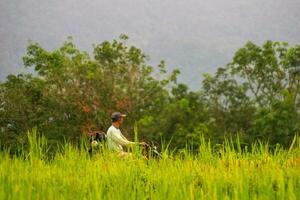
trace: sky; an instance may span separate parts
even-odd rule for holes
[[[213,73],[217,68],[225,65],[230,62],[236,51],[250,41],[260,44],[267,40],[286,41],[291,45],[300,44],[300,0],[184,0],[0,0],[0,80],[5,80],[6,75],[26,72],[21,59],[25,54],[29,41],[39,42],[46,50],[52,50],[61,46],[68,36],[72,36],[74,41],[81,50],[92,52],[92,44],[98,44],[106,40],[111,41],[123,33],[127,34],[130,38],[128,44],[137,46],[150,57],[149,64],[156,66],[160,60],[165,60],[169,71],[175,68],[182,70],[178,80],[185,83],[192,89],[200,88],[203,73]]]

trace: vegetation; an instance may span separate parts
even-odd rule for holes
[[[159,160],[152,159],[148,160],[142,159],[137,155],[129,159],[120,158],[104,148],[90,157],[83,142],[79,148],[68,143],[64,144],[54,156],[49,156],[47,142],[44,137],[38,137],[37,131],[28,133],[30,146],[29,151],[22,151],[21,155],[12,157],[7,153],[1,151],[0,162],[0,199],[132,199],[257,199],[297,199],[300,195],[300,176],[299,172],[300,162],[300,138],[295,137],[292,144],[287,151],[278,146],[271,154],[268,144],[260,143],[254,143],[250,151],[246,149],[242,150],[240,146],[232,147],[239,143],[238,139],[234,142],[227,140],[217,149],[212,147],[210,142],[201,137],[198,154],[191,154],[187,149],[178,154],[171,155],[168,149],[164,149],[163,158]]]
[[[285,43],[268,41],[259,46],[250,42],[236,52],[231,62],[224,67],[220,67],[214,75],[204,74],[202,88],[198,91],[190,91],[186,84],[178,83],[177,78],[180,71],[167,72],[165,62],[161,61],[156,68],[147,64],[148,59],[140,49],[126,44],[128,37],[122,34],[119,39],[94,45],[93,54],[78,50],[70,37],[59,49],[51,51],[44,50],[38,43],[30,43],[23,58],[24,66],[35,69],[33,74],[9,75],[5,81],[0,84],[0,199],[297,199],[300,195],[300,141],[297,135],[300,129],[300,69],[300,45],[290,46]],[[134,155],[126,159],[106,150],[105,145],[93,154],[89,154],[84,135],[89,131],[100,129],[106,130],[110,124],[109,116],[114,111],[119,111],[129,114],[122,129],[133,140],[133,132],[137,133],[138,126],[140,134],[139,139],[158,143],[162,152],[162,158],[146,160],[140,153],[138,147],[132,149]],[[43,131],[43,135],[38,134],[37,130]]]
[[[160,62],[157,67],[149,66],[147,57],[140,49],[126,44],[128,37],[122,34],[119,39],[104,42],[93,46],[93,54],[78,50],[70,37],[59,49],[51,51],[44,50],[38,43],[30,43],[23,59],[25,67],[34,68],[34,74],[9,75],[5,81],[0,84],[0,141],[1,149],[10,149],[13,154],[17,152],[18,146],[28,147],[26,132],[34,127],[43,132],[51,147],[66,140],[72,143],[78,143],[83,133],[93,130],[101,129],[106,130],[110,123],[109,117],[110,113],[117,110],[128,114],[123,131],[128,137],[132,139],[133,125],[136,121],[140,129],[140,135],[143,140],[156,142],[171,141],[170,148],[179,150],[191,144],[196,150],[200,143],[200,135],[210,139],[213,144],[221,144],[225,137],[232,137],[239,133],[241,146],[250,148],[252,143],[259,139],[267,141],[273,149],[278,143],[284,147],[289,147],[295,134],[300,132],[300,76],[299,71],[293,69],[300,65],[300,45],[290,46],[285,43],[268,41],[259,46],[250,42],[236,52],[231,62],[224,67],[220,67],[214,75],[204,74],[203,84],[199,91],[190,91],[186,85],[177,82],[178,69],[168,74],[164,60]]]

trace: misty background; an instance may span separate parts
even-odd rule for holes
[[[157,65],[161,59],[165,60],[169,70],[178,68],[182,71],[179,80],[189,85],[192,90],[200,87],[203,72],[213,73],[217,67],[223,66],[229,62],[236,51],[249,41],[261,44],[266,40],[283,41],[289,42],[291,45],[300,43],[300,0],[183,0],[46,0],[0,0],[0,80],[4,80],[7,75],[13,73],[20,73],[25,71],[22,62],[22,57],[25,53],[29,40],[40,43],[42,47],[51,50],[59,47],[68,36],[72,36],[76,44],[81,50],[92,51],[92,45],[117,38],[122,33],[127,34],[130,39],[128,44],[141,48],[150,58],[150,65]]]

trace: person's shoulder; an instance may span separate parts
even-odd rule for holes
[[[107,132],[112,131],[110,130],[114,129],[114,126],[112,125],[108,128]]]
[[[108,128],[107,133],[116,131],[117,129],[112,125]]]
[[[120,135],[120,133],[119,129],[118,129],[112,125],[113,126],[110,126],[108,130],[106,135],[109,137],[113,136],[113,135],[117,136],[115,135]]]

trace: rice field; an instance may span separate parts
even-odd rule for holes
[[[239,148],[238,142],[226,141],[216,149],[207,141],[202,138],[198,153],[190,154],[188,149],[176,154],[163,149],[163,158],[146,160],[136,152],[132,158],[121,158],[105,149],[94,153],[91,157],[84,146],[76,147],[68,143],[61,147],[59,151],[50,157],[47,152],[48,147],[46,141],[43,137],[38,137],[34,134],[29,137],[30,149],[18,156],[10,156],[8,152],[0,152],[0,199],[52,199],[173,199],[235,199],[239,200],[248,199],[300,199],[300,139],[295,137],[291,147],[285,150],[278,146],[271,151],[267,144],[259,143],[254,144],[249,150]]]

